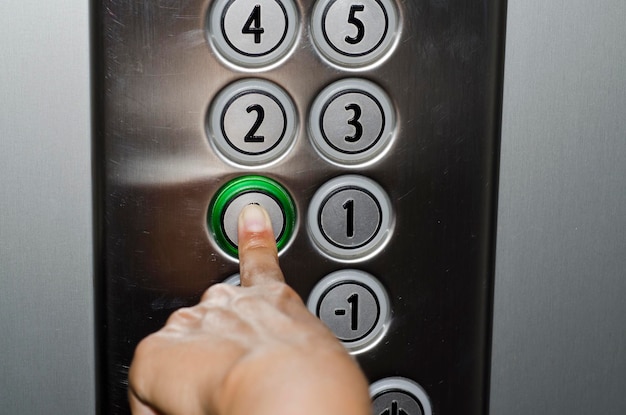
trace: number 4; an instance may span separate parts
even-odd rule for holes
[[[264,32],[264,28],[261,27],[261,5],[255,5],[242,30],[243,34],[254,34],[254,43],[258,44],[261,43],[261,36]]]

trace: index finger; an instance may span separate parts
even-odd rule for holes
[[[240,265],[240,278],[242,287],[274,282],[284,283],[283,274],[279,266],[277,248],[270,218],[267,212],[260,205],[251,204],[242,209],[238,221],[238,246]]]

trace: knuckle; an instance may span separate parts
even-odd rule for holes
[[[173,312],[168,319],[165,326],[181,324],[190,323],[197,320],[199,316],[195,309],[192,307],[182,307]]]
[[[219,283],[213,285],[206,290],[202,296],[201,301],[203,302],[209,300],[228,298],[232,297],[236,287],[227,284]]]
[[[278,304],[287,304],[296,301],[300,301],[300,297],[298,295],[289,285],[282,283],[277,283],[275,284],[268,284],[266,289],[268,293],[274,300]]]

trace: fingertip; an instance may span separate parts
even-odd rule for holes
[[[255,204],[250,204],[243,208],[239,216],[238,225],[238,246],[240,265],[240,278],[242,286],[249,286],[266,282],[284,282],[283,276],[278,264],[278,257],[275,237],[269,215],[265,209]]]
[[[248,235],[252,234],[269,232],[273,234],[271,221],[267,212],[264,208],[257,204],[249,204],[243,208],[239,216],[238,229],[240,241],[243,235],[244,239]]]

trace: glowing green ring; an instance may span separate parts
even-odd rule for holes
[[[296,209],[293,200],[285,188],[277,182],[264,176],[252,175],[247,175],[236,178],[230,181],[220,188],[215,195],[210,203],[207,215],[207,222],[210,232],[219,246],[227,253],[236,258],[238,257],[238,250],[236,246],[230,242],[226,235],[222,225],[222,218],[228,205],[236,198],[241,195],[252,191],[266,194],[276,200],[282,208],[284,219],[284,230],[276,242],[279,253],[284,248],[291,237],[295,228],[296,216]]]

